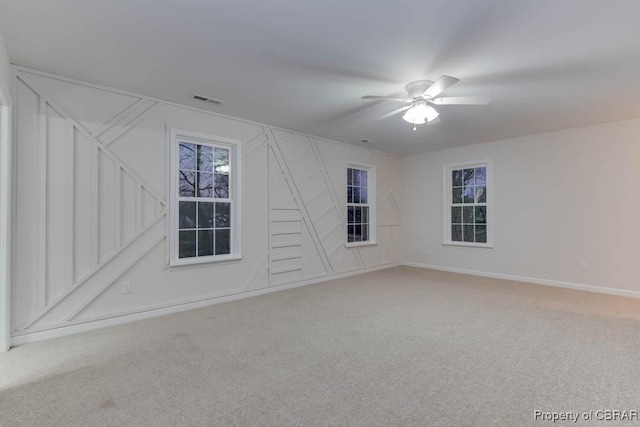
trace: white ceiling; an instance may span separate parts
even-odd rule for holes
[[[373,140],[372,147],[401,155],[640,116],[640,2],[633,0],[530,0],[350,1],[340,0],[306,1],[224,0],[0,0],[0,29],[13,63],[337,140],[354,143],[364,138]],[[404,95],[404,84],[416,79],[436,79],[444,73],[462,80],[443,95],[494,95],[490,106],[440,106],[441,123],[414,131],[399,115],[380,121],[373,120],[399,105],[361,100],[362,95]],[[190,99],[194,92],[225,100],[223,105],[215,106]]]

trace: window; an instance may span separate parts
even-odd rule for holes
[[[364,165],[352,163],[347,163],[347,246],[357,246],[371,244],[375,244],[376,240],[375,203],[375,182],[376,178],[374,166]]]
[[[492,215],[490,202],[491,191],[491,167],[490,162],[480,162],[472,164],[445,166],[445,244],[468,246],[491,247],[492,243],[492,231],[489,219]]]
[[[238,141],[177,130],[173,130],[171,147],[172,175],[171,208],[171,264],[187,264],[236,258],[240,255],[239,240],[239,166],[238,162],[240,146]]]

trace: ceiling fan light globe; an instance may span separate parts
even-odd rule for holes
[[[422,124],[426,123],[425,120],[417,117],[413,117],[409,118],[403,117],[404,120],[410,123],[415,124]]]
[[[439,114],[433,107],[429,106],[428,106],[426,111],[425,113],[425,117],[428,123],[436,119],[439,115]]]
[[[408,122],[414,124],[425,124],[425,117],[418,114],[416,114],[415,108],[411,108],[403,115],[403,119]]]
[[[431,121],[438,117],[438,112],[434,108],[427,104],[426,100],[420,100],[415,102],[411,108],[404,114],[403,119],[409,123],[418,124],[423,124],[427,122],[427,121]]]

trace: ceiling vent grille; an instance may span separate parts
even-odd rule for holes
[[[200,101],[212,103],[218,105],[222,104],[224,102],[223,101],[213,98],[211,98],[197,94],[194,94],[192,98]]]

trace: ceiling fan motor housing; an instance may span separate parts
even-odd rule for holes
[[[433,83],[433,81],[427,80],[421,80],[415,81],[410,83],[406,85],[406,89],[410,98],[412,99],[421,97],[424,93]]]

